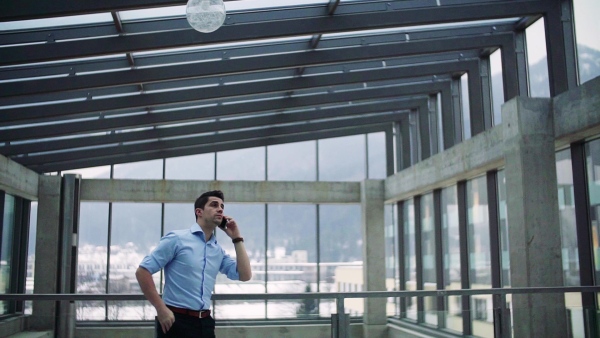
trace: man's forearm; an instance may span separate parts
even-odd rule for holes
[[[157,310],[157,311],[166,306],[162,299],[156,290],[156,286],[149,271],[143,268],[139,267],[136,272],[136,278],[144,295],[148,300]]]
[[[241,282],[242,281],[249,281],[252,277],[250,262],[243,241],[234,244],[235,249],[236,253],[237,267]]]

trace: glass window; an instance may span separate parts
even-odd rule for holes
[[[82,178],[87,179],[95,178],[100,179],[106,179],[110,178],[110,172],[111,166],[102,166],[100,167],[95,167],[69,170],[61,172],[61,174],[79,174]]]
[[[493,126],[498,125],[502,123],[501,107],[504,102],[504,94],[503,75],[502,62],[501,51],[502,50],[498,49],[490,55],[490,64],[491,74],[492,90],[493,112]]]
[[[528,27],[525,32],[526,36],[527,58],[529,75],[529,93],[531,97],[550,97],[549,82],[546,42],[544,23],[544,19],[542,18]]]
[[[78,247],[77,293],[106,293],[106,285],[108,254],[107,250],[108,232],[108,218],[109,203],[99,202],[80,202],[79,240]],[[105,302],[101,301],[81,301],[76,303],[76,314],[77,320],[105,320]]]
[[[507,217],[507,209],[506,186],[505,174],[504,170],[497,171],[497,185],[499,209],[499,225],[500,237],[501,259],[501,270],[502,268],[501,281],[503,287],[510,287],[511,283],[510,278],[510,263],[509,240]],[[511,298],[509,294],[507,298]]]
[[[30,224],[28,242],[27,272],[26,279],[25,292],[29,294],[33,293],[34,279],[35,253],[36,245],[37,223],[37,219],[38,201],[32,201],[30,207],[30,211],[29,220]],[[25,305],[24,314],[32,314],[32,301],[26,301]]]
[[[158,159],[160,160],[155,160],[139,162],[128,163],[122,164],[115,164],[114,167],[113,178],[118,179],[163,179],[163,159]]]
[[[309,141],[307,142],[291,143],[287,144],[277,145],[267,147],[268,175],[267,179],[271,181],[316,181],[316,141]]]
[[[600,75],[600,65],[598,62],[600,55],[600,39],[598,39],[598,32],[600,32],[600,25],[598,18],[600,15],[600,2],[596,0],[573,0],[577,47],[578,67],[580,84],[586,82]]]
[[[433,193],[429,193],[422,196],[420,200],[421,232],[421,248],[422,262],[423,290],[437,290],[436,278],[437,276],[436,269],[436,254],[435,231],[434,216]],[[437,297],[423,297],[425,322],[433,325],[437,325]]]
[[[215,289],[215,294],[262,293],[266,293],[265,278],[265,204],[239,204],[225,202],[225,215],[234,217],[244,238],[244,245],[250,260],[253,275],[252,280],[246,282],[232,281],[222,274],[218,274]],[[265,300],[233,300],[215,302],[213,309],[218,319],[240,319],[265,318]],[[236,257],[234,245],[226,234],[218,229],[217,234],[218,242],[229,255]]]
[[[4,203],[4,209],[1,231],[2,238],[0,244],[0,293],[11,293],[13,287],[11,284],[11,271],[13,260],[13,245],[15,226],[15,197],[7,194],[5,194]],[[9,307],[10,302],[6,301],[0,301],[0,315],[8,313],[11,311]],[[4,194],[1,191],[0,194]]]
[[[559,214],[559,218],[561,229],[561,235],[562,255],[564,278],[565,286],[580,286],[579,267],[579,261],[577,239],[577,234],[575,212],[572,164],[570,150],[570,148],[556,153],[556,159],[558,186]]]
[[[441,197],[442,235],[442,243],[444,275],[444,289],[449,290],[461,289],[461,272],[460,249],[459,223],[458,216],[457,191],[456,186],[452,186],[442,190]],[[462,332],[462,304],[460,296],[449,296],[446,300],[446,306],[445,327],[456,332]]]
[[[561,233],[562,263],[563,271],[564,286],[580,286],[578,245],[574,198],[573,176],[571,154],[570,149],[566,149],[556,153],[556,162],[558,190],[559,218]],[[581,293],[565,293],[565,304],[571,321],[570,325],[573,337],[585,337],[583,330],[584,324],[584,313],[582,307]]]
[[[386,152],[385,132],[378,133],[372,133],[367,135],[368,153],[368,179],[383,179],[387,177]]]
[[[587,158],[586,159],[589,201],[590,203],[590,224],[592,237],[594,269],[596,285],[600,277],[600,231],[599,227],[600,209],[600,139],[597,139],[586,144],[585,149]]]
[[[320,292],[343,292],[339,289],[339,285],[345,285],[349,288],[361,289],[363,282],[362,245],[363,241],[361,227],[361,206],[357,204],[350,204],[346,205],[319,205],[320,265]],[[354,315],[363,313],[363,298],[346,299],[345,304],[347,311]],[[320,305],[320,316],[328,316],[337,312],[334,300],[321,300]]]
[[[404,274],[405,278],[404,285],[404,290],[412,291],[417,290],[416,271],[416,256],[415,245],[416,241],[415,232],[415,224],[414,201],[412,199],[403,203],[403,229],[404,241],[403,245],[404,261]],[[406,298],[406,313],[404,317],[417,320],[417,304],[416,297]]]
[[[206,154],[200,154],[189,156],[170,158],[165,159],[165,179],[196,180],[214,180],[215,178],[214,171],[215,173],[215,157],[214,153],[210,153]]]
[[[315,292],[317,279],[316,268],[316,205],[288,204],[268,204],[268,213],[267,280],[267,293],[290,293]],[[287,300],[283,301],[267,301],[267,318],[295,318],[300,316],[313,315],[318,313],[316,305],[301,309],[298,305],[301,301]]]
[[[364,135],[355,135],[344,137],[326,139],[318,141],[319,151],[318,158],[319,181],[361,181],[366,178],[365,140]]]
[[[466,73],[461,76],[460,80],[461,84],[461,90],[462,112],[463,134],[464,141],[471,138],[471,134],[470,111],[470,102],[468,80],[469,75]]]
[[[487,288],[491,288],[491,258],[488,204],[487,197],[487,179],[485,175],[471,180],[467,181],[466,189],[468,213],[467,214],[467,222],[469,254],[469,276],[472,289]],[[472,316],[473,320],[473,334],[482,337],[493,337],[492,299],[490,295],[480,295],[472,297],[471,302],[471,307],[472,311],[478,310],[480,313],[483,311],[481,307],[483,303],[488,305],[487,309],[490,313],[485,320],[479,319],[484,316]],[[485,299],[485,303],[481,302]]]
[[[386,204],[384,207],[385,241],[385,253],[386,261],[385,259],[386,275],[386,291],[398,291],[398,284],[397,282],[398,278],[397,263],[396,265],[398,255],[396,242],[397,236],[396,208],[390,204]],[[390,297],[387,299],[386,310],[387,316],[393,316],[398,314],[397,310],[398,306],[397,298]]]
[[[260,181],[265,180],[265,147],[256,147],[258,148],[240,149],[221,152],[217,153],[217,180],[249,180]]]
[[[108,293],[133,293],[140,292],[135,276],[135,272],[141,261],[157,244],[160,238],[161,220],[161,204],[153,203],[113,203],[112,216]],[[108,303],[108,320],[143,320],[152,319],[155,315],[155,311],[148,301],[113,301]],[[160,280],[160,274],[153,274],[154,281],[158,287]]]

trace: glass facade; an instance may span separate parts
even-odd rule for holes
[[[361,214],[360,205],[269,204],[227,203],[227,194],[224,215],[233,215],[242,227],[247,250],[253,270],[253,280],[244,283],[232,281],[220,275],[214,291],[221,294],[234,293],[330,292],[363,290]],[[210,154],[205,154],[113,166],[113,178],[158,179],[164,174],[165,179],[188,179],[211,180],[215,178],[226,180],[264,180],[266,175],[268,180],[313,181],[317,179],[317,172],[326,179],[357,181],[367,178],[367,158],[373,159],[369,166],[369,177],[383,178],[385,174],[385,132],[334,139],[304,142]],[[173,230],[187,228],[194,224],[193,201],[189,203],[120,203],[82,202],[80,213],[79,265],[77,289],[79,293],[135,293],[140,291],[133,273],[142,259],[157,244],[160,237]],[[282,302],[274,301],[221,301],[213,304],[213,309],[220,319],[268,319],[320,316],[327,317],[336,311],[334,299],[307,304],[299,300]],[[77,307],[77,320],[145,320],[155,310],[146,302],[78,302]],[[336,162],[347,157],[348,171],[341,176],[334,176],[331,171]],[[352,315],[363,315],[363,299],[355,299],[346,305]],[[217,231],[217,240],[228,254],[235,256],[234,244]],[[102,177],[111,171],[107,170],[83,170],[88,178]],[[161,272],[153,275],[158,292],[162,292],[164,277]]]
[[[529,93],[530,97],[550,97],[549,77],[548,72],[548,66],[546,50],[546,41],[544,27],[544,19],[541,18],[526,29],[526,39],[527,57],[529,77]]]
[[[414,201],[410,200],[403,203],[403,239],[404,237],[403,246],[404,274],[404,285],[402,289],[412,291],[417,290],[417,270],[416,263],[417,259],[415,229],[415,224]],[[408,297],[404,299],[405,317],[410,319],[417,320],[418,311],[417,310],[417,297]]]
[[[3,221],[2,223],[1,234],[2,236],[0,244],[0,293],[10,293],[11,289],[11,268],[13,268],[13,243],[15,228],[15,197],[4,193]],[[10,310],[8,301],[2,301],[0,304],[0,315],[8,313]]]
[[[599,227],[600,209],[600,140],[594,140],[594,141],[587,143],[585,148],[586,152],[586,163],[588,184],[588,188],[590,208],[590,220],[591,232],[593,235],[592,241],[593,245],[593,260],[595,275],[595,280],[598,281],[600,277],[600,231]]]
[[[460,248],[460,241],[458,212],[457,195],[456,186],[452,186],[443,189],[441,193],[442,242],[444,281],[444,289],[448,290],[461,289],[461,271]],[[445,321],[444,326],[448,329],[458,332],[462,332],[462,305],[460,296],[450,296],[446,298],[445,307]]]
[[[467,228],[469,259],[469,275],[470,285],[471,289],[491,288],[491,259],[489,219],[486,177],[482,176],[468,181],[466,190],[467,198]],[[488,295],[472,296],[471,301],[472,326],[473,334],[480,337],[493,337],[493,331],[488,323],[493,323],[492,306],[492,297]]]
[[[600,30],[600,25],[597,18],[600,16],[600,2],[593,0],[573,0],[574,14],[574,19],[577,48],[577,55],[579,78],[580,83],[584,83],[600,75],[600,63],[598,63],[598,58],[600,54],[600,43],[598,37],[598,33]]]
[[[433,290],[437,289],[436,254],[436,242],[434,218],[434,214],[433,193],[428,193],[421,197],[420,201],[421,237],[420,235],[421,245],[422,267],[423,290]],[[425,323],[433,325],[437,325],[437,297],[424,297],[424,315]]]

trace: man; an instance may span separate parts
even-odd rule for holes
[[[238,225],[234,219],[223,215],[224,207],[224,195],[220,190],[205,192],[195,201],[194,208],[196,223],[189,229],[171,232],[162,238],[157,246],[140,264],[136,272],[136,277],[143,293],[150,303],[156,308],[157,314],[156,337],[200,337],[205,338],[214,337],[215,322],[210,313],[211,297],[218,271],[233,280],[249,281],[252,276],[250,263]],[[227,220],[226,226],[220,227],[234,243],[236,254],[235,260],[225,253],[213,235],[223,219]],[[152,275],[164,267],[165,274],[165,286],[162,300],[157,291]]]

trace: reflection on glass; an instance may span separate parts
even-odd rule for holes
[[[215,180],[214,170],[215,171],[214,159],[215,157],[214,153],[209,153],[207,154],[200,154],[188,156],[172,158],[167,158],[165,161],[165,179],[194,180]]]
[[[544,19],[541,18],[537,21],[528,27],[525,32],[526,36],[526,42],[529,79],[529,93],[531,97],[550,97],[548,67],[546,50],[546,41],[544,25]]]
[[[318,140],[319,150],[318,158],[319,168],[319,181],[360,181],[366,178],[366,160],[365,139],[364,135],[351,136]]]
[[[310,141],[306,142],[292,143],[287,144],[267,146],[267,159],[268,175],[267,179],[270,181],[316,181],[316,141]]]
[[[442,233],[442,241],[444,280],[444,289],[448,290],[461,289],[461,272],[459,230],[457,194],[456,186],[452,186],[442,190],[441,197]],[[450,296],[446,298],[446,305],[445,327],[456,332],[462,332],[462,304],[460,296]]]
[[[404,290],[413,291],[417,289],[416,272],[416,254],[415,247],[416,243],[415,228],[414,199],[403,202],[403,229],[404,241],[403,246],[404,266],[404,270],[405,281]],[[405,317],[412,319],[417,320],[417,301],[416,297],[411,297],[409,298],[404,298],[405,301],[406,311]]]
[[[118,179],[163,179],[163,159],[155,160],[120,164],[115,164],[113,172],[113,178]]]
[[[385,132],[380,132],[378,133],[372,133],[367,135],[368,149],[368,179],[383,179],[387,177],[386,168],[386,153]]]
[[[435,237],[433,193],[429,193],[422,196],[420,200],[421,232],[421,246],[422,262],[423,290],[437,290],[436,277],[436,259],[435,254],[436,250]],[[433,325],[437,325],[437,297],[423,297],[425,322]]]
[[[107,262],[108,258],[107,246],[108,230],[108,203],[98,202],[81,202],[80,207],[79,242],[78,248],[77,293],[106,293]],[[101,320],[105,319],[105,302],[101,301],[81,301],[76,303],[76,314],[77,320]]]
[[[488,210],[486,176],[482,176],[466,182],[466,187],[468,212],[467,216],[468,239],[469,253],[469,276],[472,289],[487,288],[491,288],[491,271],[489,217]],[[488,295],[477,295],[471,297],[471,305],[474,335],[482,337],[493,337],[492,297]]]
[[[221,152],[217,153],[217,180],[251,180],[260,181],[265,180],[265,147],[256,147],[258,148],[240,149]]]
[[[0,267],[0,293],[10,293],[11,289],[10,280],[11,266],[13,255],[13,239],[15,224],[15,197],[8,194],[5,194],[3,219],[1,236]],[[0,301],[0,315],[5,314],[9,312],[9,301]]]
[[[349,205],[319,205],[320,243],[320,292],[342,292],[363,290],[362,238],[361,225],[361,207],[357,204]],[[346,299],[345,303],[346,309],[352,316],[363,314],[363,298]],[[334,300],[320,300],[319,312],[322,317],[329,317],[331,313],[337,313]]]
[[[290,293],[315,292],[317,279],[316,268],[316,205],[285,204],[268,204],[268,235],[267,260],[267,293]],[[301,301],[267,301],[267,318],[293,318],[318,314],[317,306],[301,307]]]
[[[598,62],[600,55],[600,39],[598,39],[598,33],[600,29],[598,22],[598,18],[600,15],[600,3],[596,0],[573,0],[577,48],[578,66],[577,68],[579,73],[580,83],[584,83],[600,75],[600,65]]]
[[[493,112],[493,126],[499,125],[502,123],[501,110],[501,106],[504,102],[504,93],[502,61],[501,54],[501,50],[499,49],[490,55],[490,66],[491,74],[492,90]]]
[[[108,293],[137,293],[141,292],[135,278],[135,271],[144,257],[156,246],[160,238],[161,220],[161,204],[153,203],[113,203],[110,254],[110,265],[108,275]],[[154,318],[155,312],[147,301],[115,301],[108,303],[107,314],[109,320],[145,320]],[[158,290],[160,280],[160,274],[156,273],[153,278]]]

